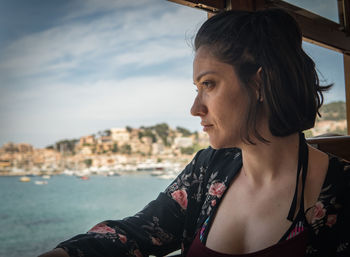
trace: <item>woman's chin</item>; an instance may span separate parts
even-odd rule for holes
[[[232,143],[222,142],[215,140],[210,140],[210,137],[209,139],[209,143],[211,147],[212,148],[216,150],[219,149],[228,148],[232,148],[237,147],[236,144]]]

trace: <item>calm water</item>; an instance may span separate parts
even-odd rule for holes
[[[65,176],[55,176],[48,180],[48,185],[35,185],[34,180],[43,180],[32,176],[31,182],[25,183],[19,182],[19,177],[0,177],[0,257],[26,257],[35,256],[54,247],[60,242],[77,234],[85,232],[98,222],[108,219],[118,219],[132,215],[157,196],[159,192],[164,190],[171,181],[158,179],[147,175],[132,175],[128,176],[112,177],[93,176],[88,180],[84,181],[75,177]]]

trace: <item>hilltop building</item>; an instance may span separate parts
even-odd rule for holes
[[[112,128],[111,130],[110,128],[111,136],[112,140],[118,142],[119,145],[126,144],[130,139],[130,134],[126,128]]]

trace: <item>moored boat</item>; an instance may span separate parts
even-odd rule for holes
[[[19,181],[20,179],[20,182],[30,182],[31,181],[30,177],[25,176],[21,176],[23,177],[20,177]]]
[[[47,181],[37,180],[33,182],[37,185],[45,185],[49,183]]]

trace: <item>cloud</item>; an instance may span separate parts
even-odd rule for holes
[[[39,75],[58,72],[70,73],[72,69],[80,69],[88,67],[95,63],[111,65],[111,60],[119,66],[125,64],[148,65],[182,57],[190,52],[185,50],[186,46],[184,30],[190,30],[189,24],[196,24],[199,16],[188,15],[194,12],[188,8],[177,8],[175,12],[171,12],[165,9],[155,8],[147,8],[122,10],[118,7],[112,12],[89,21],[75,21],[40,32],[28,35],[14,42],[6,48],[0,62],[0,72],[15,77]],[[86,12],[94,10],[94,8],[88,8]],[[101,72],[96,68],[95,73]],[[99,7],[105,5],[100,3]],[[156,12],[157,17],[153,18]],[[84,6],[89,6],[87,2]],[[186,19],[183,17],[191,17]]]
[[[69,12],[60,19],[63,21],[69,21],[85,17],[91,15],[96,15],[96,13],[102,13],[129,8],[140,9],[140,7],[146,7],[152,5],[153,7],[157,4],[159,4],[160,0],[134,0],[130,1],[120,0],[81,0],[72,2],[67,6],[67,10],[75,10]]]

